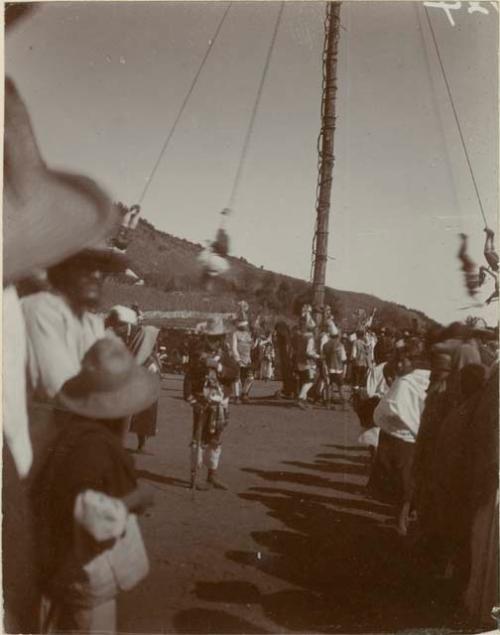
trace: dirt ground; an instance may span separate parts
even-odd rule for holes
[[[182,376],[169,376],[163,380],[157,436],[147,441],[147,454],[135,455],[138,475],[156,489],[155,507],[142,521],[144,537],[151,559],[151,575],[136,590],[122,596],[119,605],[119,631],[135,633],[334,633],[415,631],[423,627],[426,633],[449,622],[443,585],[430,586],[407,544],[395,534],[390,518],[391,509],[365,497],[369,454],[355,442],[361,430],[353,413],[315,408],[303,412],[291,402],[272,398],[279,384],[256,382],[251,405],[231,406],[231,420],[224,437],[220,474],[230,491],[191,492],[187,487],[192,409],[182,399]],[[135,448],[135,438],[130,434],[129,447]]]

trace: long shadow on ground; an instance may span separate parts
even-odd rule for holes
[[[269,632],[256,626],[241,618],[236,617],[224,611],[218,610],[211,610],[203,608],[192,608],[194,609],[183,610],[176,614],[173,621],[176,633],[184,633],[190,635],[206,634],[208,633],[216,635],[229,634],[260,634],[264,635]]]
[[[142,479],[148,480],[153,482],[172,486],[185,488],[190,485],[189,481],[182,480],[177,478],[154,473],[147,470],[136,470],[136,474],[137,478]]]
[[[269,483],[270,487],[254,487],[239,496],[265,506],[269,516],[280,522],[283,528],[250,532],[257,548],[253,551],[231,551],[226,554],[229,559],[254,568],[290,584],[290,588],[275,593],[261,594],[258,588],[251,588],[237,580],[232,583],[204,583],[197,586],[198,597],[205,600],[227,602],[229,585],[240,603],[260,603],[266,616],[277,625],[277,633],[284,628],[298,632],[337,633],[367,633],[439,628],[446,632],[451,624],[448,590],[442,583],[433,583],[424,575],[410,547],[386,523],[389,508],[360,495],[359,483],[349,483],[347,479],[367,473],[364,461],[344,461],[350,454],[339,456],[337,452],[332,458],[323,456],[313,463],[285,462],[287,466],[301,467],[301,472],[245,470],[257,475]],[[354,496],[339,498],[334,494],[339,482],[330,480],[331,494],[326,492],[328,479],[307,472],[318,470],[331,475],[343,473],[343,485],[354,485]],[[322,487],[323,495],[303,488],[298,490],[293,486]],[[356,447],[362,458],[364,452]]]
[[[440,634],[452,632],[450,599],[444,583],[432,583],[423,573],[419,562],[407,542],[401,539],[387,523],[390,507],[368,499],[364,494],[367,471],[367,453],[357,446],[335,446],[336,452],[331,455],[322,454],[312,463],[288,461],[283,465],[298,467],[301,471],[283,470],[268,471],[244,468],[245,472],[263,479],[267,486],[250,488],[239,497],[266,507],[268,515],[280,523],[280,529],[250,531],[256,549],[249,551],[228,551],[225,557],[245,567],[251,567],[289,586],[276,592],[264,593],[256,585],[245,580],[197,581],[194,591],[198,600],[219,605],[225,611],[196,608],[178,613],[175,619],[176,631],[184,633],[265,633],[260,628],[226,612],[244,613],[245,607],[260,606],[267,619],[276,625],[268,632],[329,633],[369,633],[407,631],[438,629]],[[350,450],[356,450],[359,456],[353,457]]]

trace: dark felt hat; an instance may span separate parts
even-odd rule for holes
[[[86,417],[101,419],[113,419],[133,415],[146,409],[159,399],[160,385],[158,377],[137,364],[133,357],[121,340],[113,337],[107,337],[96,342],[86,354],[83,359],[80,373],[65,383],[58,396],[59,403],[67,410]]]

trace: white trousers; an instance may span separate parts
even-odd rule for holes
[[[197,446],[194,442],[191,446],[191,470],[200,469],[203,464],[210,470],[217,470],[219,464],[222,448],[220,445]]]

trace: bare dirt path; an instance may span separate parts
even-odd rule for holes
[[[139,476],[156,488],[156,505],[141,524],[153,567],[149,578],[138,588],[122,597],[119,606],[119,628],[120,632],[165,633],[306,633],[393,632],[441,625],[443,612],[440,586],[432,589],[423,578],[405,543],[400,540],[388,522],[389,508],[365,497],[368,453],[356,444],[360,429],[353,413],[316,408],[303,412],[290,402],[272,399],[278,384],[257,382],[252,404],[232,407],[230,425],[225,433],[220,473],[230,490],[191,493],[187,488],[191,409],[182,399],[182,377],[170,376],[163,381],[157,436],[149,440],[146,448],[151,454],[135,456]],[[129,446],[134,447],[135,439],[130,435]]]

